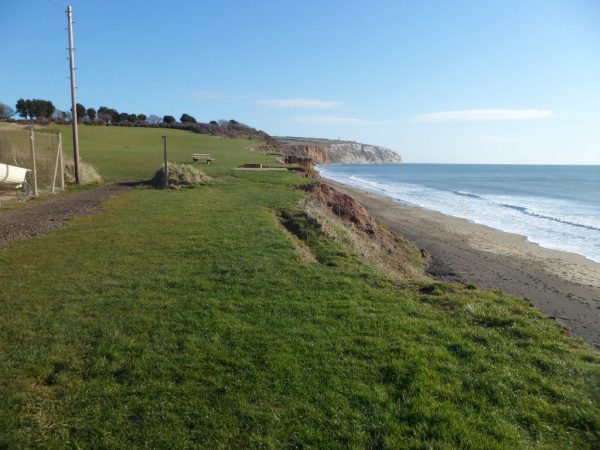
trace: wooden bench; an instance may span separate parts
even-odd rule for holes
[[[191,155],[194,163],[198,161],[204,161],[208,164],[216,159],[209,154],[201,153],[195,153]]]

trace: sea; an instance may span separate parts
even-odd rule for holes
[[[404,163],[400,164],[341,164],[317,166],[322,176],[348,185],[382,195],[404,204],[417,206],[491,227],[498,230],[519,234],[528,240],[547,248],[577,253],[593,261],[600,262],[600,166],[429,164]]]

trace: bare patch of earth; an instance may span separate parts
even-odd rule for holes
[[[14,241],[44,235],[65,225],[67,220],[74,217],[89,215],[99,210],[103,202],[112,196],[121,194],[133,188],[138,183],[130,182],[124,182],[103,186],[38,203],[15,210],[0,211],[0,250],[5,248]]]

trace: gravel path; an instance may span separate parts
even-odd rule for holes
[[[73,217],[88,215],[98,211],[102,203],[107,199],[112,196],[121,194],[133,188],[138,183],[130,182],[123,182],[103,186],[30,205],[13,211],[0,211],[0,250],[5,248],[11,243],[18,240],[44,235],[65,225],[67,220]]]

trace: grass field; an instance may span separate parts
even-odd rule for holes
[[[240,152],[241,147],[257,146],[256,142],[228,139],[221,139],[194,133],[168,129],[89,126],[79,126],[80,140],[80,153],[82,160],[93,165],[98,171],[106,182],[129,180],[149,180],[163,163],[163,135],[167,136],[169,161],[176,163],[191,163],[191,153],[210,153],[218,156],[215,162],[208,166],[198,163],[209,175],[227,175],[233,167],[243,162],[270,162],[274,160],[261,153],[248,151]],[[72,152],[72,134],[69,126],[52,127],[52,131],[62,131],[65,153]]]
[[[0,254],[0,448],[137,448],[141,447],[180,448],[310,447],[325,448],[597,448],[600,441],[600,359],[582,342],[567,336],[557,324],[517,299],[496,293],[438,283],[394,282],[358,257],[342,249],[308,223],[305,243],[317,257],[318,262],[304,263],[273,217],[273,211],[295,211],[303,194],[291,187],[302,179],[287,173],[241,173],[230,170],[238,163],[269,159],[243,149],[248,142],[221,140],[181,131],[83,126],[81,133],[82,158],[96,167],[105,180],[149,179],[162,160],[161,134],[169,135],[172,159],[183,163],[196,150],[214,154],[216,163],[205,168],[215,183],[193,190],[165,191],[142,187],[108,201],[102,213],[73,220],[69,226],[44,237],[18,242]]]

